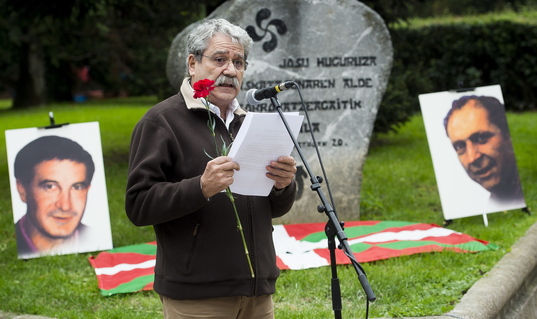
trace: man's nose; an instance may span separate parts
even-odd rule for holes
[[[63,191],[61,191],[56,202],[56,207],[62,211],[69,211],[71,208],[71,200],[69,192]]]
[[[472,163],[479,159],[481,157],[481,153],[478,145],[470,142],[467,144],[466,156],[467,162],[471,164]]]
[[[227,62],[226,66],[223,71],[223,74],[230,76],[235,76],[237,72],[237,71],[234,65],[232,60],[231,59]]]

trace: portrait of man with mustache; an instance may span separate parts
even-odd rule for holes
[[[268,196],[255,196],[232,193],[233,202],[224,192],[234,181],[235,172],[240,170],[240,164],[217,150],[233,143],[247,114],[237,100],[248,64],[248,59],[253,41],[244,29],[223,19],[208,19],[202,21],[188,34],[185,45],[187,73],[177,93],[151,107],[135,126],[132,133],[125,203],[126,215],[135,226],[153,226],[156,235],[157,247],[154,288],[161,299],[164,319],[209,318],[274,319],[274,306],[272,298],[276,288],[275,283],[279,275],[272,236],[273,232],[272,220],[289,213],[296,195],[296,162],[292,156],[280,156],[266,164],[265,176],[272,181],[272,188]],[[243,220],[241,228],[237,227],[237,219]],[[239,229],[246,235],[241,239]],[[249,264],[249,255],[255,261]]]

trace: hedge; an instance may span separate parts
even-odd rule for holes
[[[375,125],[375,132],[395,131],[414,114],[419,111],[418,94],[497,84],[501,85],[506,109],[513,111],[535,110],[537,106],[537,23],[498,20],[479,22],[423,25],[419,27],[411,26],[392,28],[391,32],[394,49],[394,62],[387,90],[381,104]]]

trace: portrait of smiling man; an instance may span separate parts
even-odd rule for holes
[[[469,177],[489,192],[491,201],[498,203],[525,203],[516,163],[514,152],[508,127],[503,104],[496,97],[470,95],[472,96],[463,96],[453,102],[451,107],[444,120],[444,127],[459,160]]]
[[[75,247],[84,241],[91,232],[90,228],[81,222],[85,212],[88,195],[95,169],[95,165],[91,155],[77,143],[67,138],[56,136],[44,136],[34,140],[23,147],[18,153],[14,162],[14,173],[16,181],[16,188],[21,200],[26,204],[26,214],[16,222],[16,229],[17,243],[19,256],[23,257],[56,253]]]

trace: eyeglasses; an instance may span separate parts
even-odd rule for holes
[[[224,57],[218,56],[214,57],[208,56],[201,54],[199,54],[200,56],[205,57],[211,60],[216,66],[220,67],[227,66],[231,60],[233,66],[234,66],[237,71],[243,71],[247,70],[248,62],[241,58],[239,59],[229,59]]]

